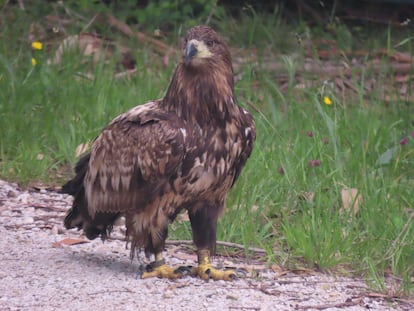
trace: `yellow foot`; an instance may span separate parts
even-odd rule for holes
[[[175,279],[182,277],[182,271],[179,270],[181,269],[176,269],[166,265],[167,264],[155,265],[155,266],[150,264],[148,269],[146,270],[150,270],[142,273],[141,277],[142,279],[154,277],[162,278]]]
[[[233,280],[237,277],[235,271],[233,270],[219,270],[215,268],[209,263],[207,264],[199,264],[199,266],[198,267],[194,267],[192,273],[197,276],[204,280],[210,280],[208,279],[219,280],[231,281]]]

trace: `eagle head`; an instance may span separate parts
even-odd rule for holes
[[[220,58],[227,63],[231,63],[231,57],[229,52],[221,37],[213,30],[207,26],[197,26],[190,29],[187,34],[185,41],[185,46],[183,55],[184,65],[194,67],[208,63],[212,58],[216,62],[220,60]]]

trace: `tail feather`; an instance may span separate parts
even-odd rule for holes
[[[75,177],[63,185],[60,191],[61,193],[65,193],[74,196],[78,193],[82,191],[83,187],[83,181],[87,171],[88,165],[90,158],[90,153],[88,153],[80,158],[75,167]]]
[[[104,241],[110,233],[113,227],[114,222],[120,217],[120,213],[96,213],[93,218],[89,214],[87,202],[85,194],[84,184],[84,180],[87,170],[90,158],[90,154],[87,154],[79,160],[75,168],[75,177],[62,186],[61,193],[66,193],[74,196],[74,199],[72,207],[67,213],[64,220],[64,224],[67,229],[76,228],[83,230],[88,239],[94,239],[100,236]]]

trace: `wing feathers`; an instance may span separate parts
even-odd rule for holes
[[[180,129],[183,123],[174,114],[162,111],[153,102],[143,106],[139,106],[116,118],[101,134],[95,141],[93,145],[87,174],[85,180],[86,195],[88,202],[89,213],[93,216],[97,212],[122,212],[132,208],[136,208],[150,198],[144,196],[152,192],[154,185],[161,184],[178,170],[184,154],[184,134]]]

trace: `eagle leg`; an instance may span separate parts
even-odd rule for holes
[[[221,270],[214,268],[210,261],[210,251],[207,249],[198,249],[198,266],[193,268],[192,273],[193,275],[198,276],[202,279],[208,281],[209,279],[218,280],[232,281],[236,278],[236,274],[234,270]]]
[[[199,277],[204,280],[209,280],[209,279],[230,281],[236,278],[236,273],[232,270],[222,271],[214,268],[210,262],[210,254],[214,253],[216,240],[216,231],[218,215],[223,206],[218,207],[206,202],[203,202],[203,207],[196,208],[193,210],[189,210],[189,216],[193,233],[193,241],[197,248],[198,260],[198,266],[192,269],[192,274]]]
[[[183,270],[179,268],[174,268],[167,265],[166,266],[165,260],[163,257],[162,253],[159,253],[155,254],[155,261],[151,263],[147,266],[147,271],[143,272],[141,276],[142,279],[156,277],[160,278],[175,279],[179,278],[183,276]]]

